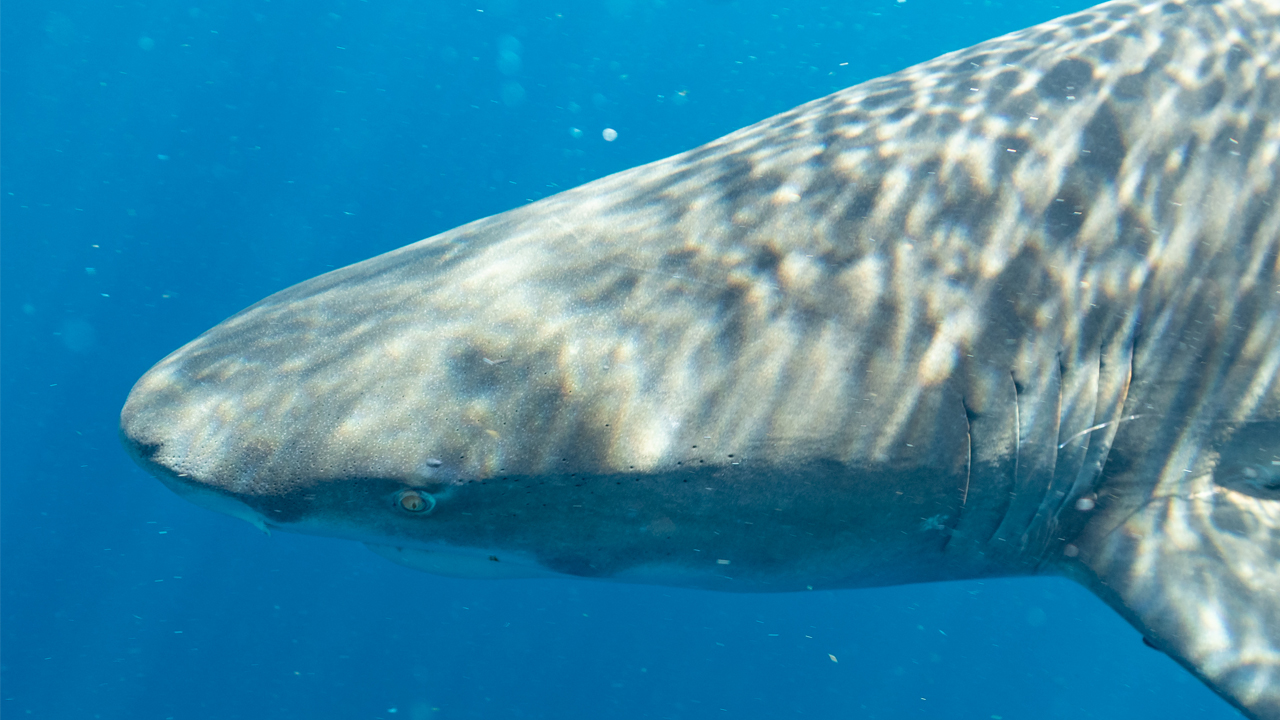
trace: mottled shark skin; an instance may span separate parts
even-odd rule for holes
[[[740,591],[844,588],[988,576],[1066,574],[1093,589],[1146,636],[1252,718],[1280,716],[1280,0],[1225,0],[1221,2],[1107,3],[825,97],[697,148],[480,221],[289,288],[232,317],[158,363],[135,386],[121,414],[121,436],[137,460],[182,496],[264,527],[351,538],[411,567],[468,576],[564,575]]]

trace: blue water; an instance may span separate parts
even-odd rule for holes
[[[245,523],[188,505],[132,465],[116,441],[117,413],[132,382],[156,360],[230,314],[291,283],[633,165],[684,150],[801,102],[966,45],[1086,6],[1082,2],[585,0],[456,2],[289,0],[156,1],[16,0],[4,4],[0,66],[3,374],[0,629],[0,710],[6,718],[763,718],[1238,718],[1237,714],[1083,589],[1057,579],[1022,579],[776,596],[743,596],[573,581],[468,581],[437,578],[394,566],[349,542],[282,534],[266,537]]]

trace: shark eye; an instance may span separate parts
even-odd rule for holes
[[[431,512],[436,505],[436,501],[430,494],[415,490],[402,490],[395,495],[395,504],[404,511],[415,514],[425,514]]]

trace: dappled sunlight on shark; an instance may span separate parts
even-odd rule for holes
[[[134,387],[121,416],[122,438],[136,460],[182,496],[260,527],[362,540],[390,560],[430,572],[471,577],[571,576],[749,592],[858,587],[990,576],[1064,574],[1090,587],[1160,648],[1253,718],[1280,717],[1280,0],[1224,0],[1220,2],[1108,3],[847,89],[694,149],[480,221],[289,288],[232,317],[158,363]]]

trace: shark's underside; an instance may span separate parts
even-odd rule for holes
[[[305,282],[237,314],[157,364],[136,384],[121,415],[122,436],[136,459],[184,497],[266,527],[353,538],[406,565],[461,575],[565,575],[748,591],[865,586],[996,575],[1063,573],[1089,586],[1163,650],[1252,717],[1280,716],[1280,0],[1224,0],[1220,2],[1107,3],[831,95],[666,160],[627,171]]]

